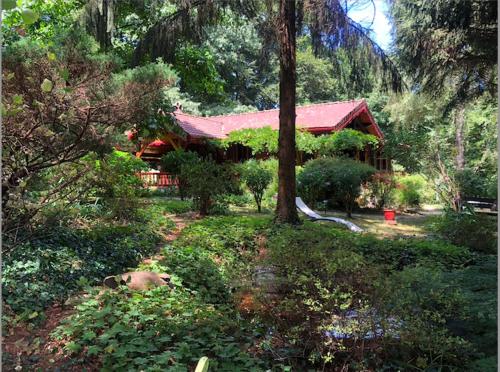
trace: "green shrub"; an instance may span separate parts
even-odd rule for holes
[[[426,198],[427,187],[428,188],[426,179],[422,176],[418,174],[413,175],[409,175],[401,177],[397,177],[396,181],[397,185],[393,195],[395,202],[399,208],[404,209],[412,207],[419,207]]]
[[[240,216],[225,216],[221,217],[212,217],[206,218],[185,228],[180,236],[174,243],[174,247],[193,247],[198,250],[202,250],[208,253],[210,257],[219,263],[219,267],[221,274],[226,279],[228,284],[234,276],[237,280],[241,279],[239,276],[242,271],[245,271],[248,264],[256,255],[258,246],[256,238],[259,233],[263,233],[270,222],[270,217],[265,217],[261,218]]]
[[[232,174],[228,166],[224,166],[217,164],[212,159],[201,159],[196,162],[185,164],[181,166],[181,175],[187,182],[187,194],[192,197],[195,204],[199,211],[200,215],[207,215],[214,201],[214,197],[221,195],[231,190],[233,181]]]
[[[174,151],[170,151],[161,158],[161,165],[163,170],[177,177],[178,183],[179,194],[182,200],[186,197],[187,180],[183,175],[181,171],[183,165],[187,165],[199,161],[199,157],[197,153],[190,151],[186,151],[179,149]]]
[[[474,251],[484,253],[495,253],[497,250],[497,219],[494,217],[480,214],[470,213],[459,213],[452,211],[448,211],[441,216],[433,218],[430,223],[430,228],[441,237],[454,244],[468,247]]]
[[[497,352],[497,323],[498,319],[497,307],[498,303],[497,298],[497,256],[496,255],[482,255],[477,258],[475,264],[462,269],[450,272],[446,274],[448,281],[462,290],[466,304],[463,307],[467,314],[465,319],[456,319],[448,323],[451,330],[456,334],[460,334],[474,345],[478,353],[477,357],[482,359],[488,356],[496,356]],[[475,370],[472,368],[467,368],[467,370]]]
[[[257,207],[259,214],[261,211],[261,205],[263,196],[265,191],[272,181],[273,177],[272,173],[261,165],[260,162],[256,161],[252,159],[246,162],[241,168],[241,177],[243,181],[250,191],[254,197]]]
[[[367,181],[375,172],[374,168],[366,164],[349,159],[325,158],[321,158],[307,162],[298,177],[298,193],[314,206],[315,202],[328,199],[342,204],[349,217],[351,216],[355,201],[359,195],[361,190],[361,185]]]
[[[272,174],[272,180],[270,184],[266,190],[263,197],[263,202],[265,206],[271,209],[274,207],[276,202],[274,198],[278,191],[278,160],[273,158],[265,160],[261,160],[261,165],[266,169]]]
[[[253,198],[251,194],[247,192],[246,192],[241,195],[227,194],[222,196],[227,203],[234,206],[243,207],[253,203]]]
[[[370,193],[374,200],[375,207],[380,209],[381,208],[389,206],[392,202],[391,194],[396,185],[395,179],[391,173],[384,172],[374,173],[368,185],[370,189]]]
[[[97,177],[96,183],[97,187],[96,195],[104,199],[104,204],[111,213],[111,217],[119,219],[130,219],[134,217],[138,207],[138,199],[143,189],[143,182],[136,174],[142,170],[147,169],[147,165],[141,160],[128,153],[115,150],[101,161],[98,161],[96,165]]]
[[[455,173],[455,181],[457,182],[460,192],[463,197],[478,197],[497,198],[497,179],[496,175],[492,175],[488,176],[484,174],[480,174],[473,169],[467,168]]]

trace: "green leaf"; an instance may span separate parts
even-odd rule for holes
[[[36,312],[31,313],[28,318],[31,319],[33,319],[37,317],[38,316],[38,312],[34,311]]]
[[[21,105],[23,102],[23,96],[21,95],[14,95],[12,99],[13,103],[13,104],[17,105]]]
[[[99,346],[93,345],[91,346],[89,346],[87,351],[87,355],[91,356],[96,355],[97,355],[101,352],[101,348]]]
[[[69,78],[69,71],[66,69],[64,69],[60,71],[59,72],[60,77],[67,81]]]
[[[95,332],[91,331],[88,331],[84,333],[82,337],[83,340],[90,340],[88,341],[95,339],[96,337],[96,336]]]
[[[21,14],[22,19],[25,24],[28,25],[35,23],[38,19],[39,18],[39,14],[38,13],[34,11],[29,9],[25,9]]]
[[[16,1],[17,0],[3,0],[2,3],[2,10],[10,10],[16,7],[17,6]]]
[[[45,78],[41,85],[41,88],[43,92],[47,92],[47,93],[52,91],[53,85],[52,81]]]
[[[74,353],[76,353],[81,350],[81,346],[75,342],[72,341],[67,344],[66,345],[66,349],[71,352]]]
[[[113,353],[114,349],[115,351],[115,347],[114,345],[111,345],[107,346],[104,350],[108,353]]]
[[[47,55],[47,59],[48,57],[49,61],[55,61],[57,59],[56,54],[52,52],[48,52]]]

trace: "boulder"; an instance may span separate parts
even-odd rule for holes
[[[135,272],[129,272],[115,276],[109,276],[104,279],[103,284],[108,287],[114,289],[121,285],[127,285],[130,289],[137,290],[145,290],[160,286],[168,285],[171,286],[170,280],[170,276],[167,274],[160,274],[152,272],[144,271],[139,271]]]

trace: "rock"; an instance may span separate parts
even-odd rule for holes
[[[129,272],[119,275],[106,277],[103,282],[104,285],[110,288],[114,289],[121,285],[127,285],[130,289],[137,290],[145,290],[159,286],[167,285],[171,286],[170,280],[170,276],[167,274],[160,274],[152,272],[144,271],[139,271],[135,272]]]

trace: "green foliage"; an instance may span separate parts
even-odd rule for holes
[[[320,201],[329,199],[341,203],[350,217],[354,206],[355,200],[359,195],[361,190],[361,185],[367,181],[375,173],[375,169],[368,165],[348,159],[322,158],[309,161],[306,163],[303,170],[297,177],[298,193],[310,204]]]
[[[434,218],[430,225],[431,229],[441,236],[442,238],[447,240],[454,244],[468,247],[473,251],[484,253],[494,253],[497,249],[497,222],[495,218],[490,216],[471,213],[459,213],[451,211],[447,211],[444,215]]]
[[[210,217],[194,223],[185,228],[177,240],[163,251],[164,258],[154,265],[140,268],[170,273],[174,288],[161,287],[148,291],[129,293],[125,287],[116,292],[108,291],[101,295],[93,294],[90,299],[77,307],[77,314],[66,321],[56,332],[54,336],[59,339],[64,339],[65,353],[82,356],[87,361],[99,360],[105,368],[115,369],[120,368],[146,369],[165,368],[183,370],[194,367],[201,355],[210,356],[211,368],[223,371],[265,369],[265,362],[256,359],[247,352],[253,343],[253,337],[260,337],[263,333],[258,327],[243,320],[231,304],[230,288],[242,285],[242,275],[249,276],[248,265],[255,255],[257,249],[256,234],[270,224],[270,218],[230,217]]]
[[[94,294],[93,298],[77,306],[78,316],[71,317],[55,333],[56,338],[64,341],[66,353],[70,355],[80,354],[88,362],[98,359],[104,369],[128,369],[137,370],[154,369],[187,370],[194,367],[200,355],[209,355],[212,369],[224,371],[257,369],[261,363],[243,350],[250,345],[248,326],[231,307],[223,304],[217,306],[205,303],[193,292],[176,285],[174,291],[166,286],[147,291],[130,293],[124,288],[117,291],[108,291],[98,297]]]
[[[174,65],[180,76],[181,80],[181,87],[189,92],[195,97],[204,102],[222,101],[225,97],[224,90],[224,82],[221,78],[216,68],[216,62],[213,56],[208,49],[189,45],[181,48],[177,51]]]
[[[489,178],[482,175],[470,168],[466,168],[455,173],[454,177],[458,185],[460,192],[463,197],[482,197],[497,198],[497,179],[496,174],[492,174]]]
[[[391,12],[395,22],[395,45],[400,64],[412,78],[416,88],[437,95],[451,86],[456,101],[467,100],[487,90],[492,92],[496,90],[496,69],[497,59],[489,47],[496,38],[490,31],[497,31],[497,10],[492,4],[477,0],[460,0],[452,2],[444,0],[437,0],[430,3],[423,1],[402,0],[391,4]]]
[[[408,175],[396,178],[396,188],[394,191],[394,197],[396,205],[400,208],[419,207],[424,200],[427,185],[427,181],[420,175],[417,174],[413,175]]]
[[[97,161],[96,170],[97,175],[95,180],[96,196],[103,198],[106,206],[111,213],[111,216],[118,219],[132,219],[137,210],[138,206],[138,200],[143,188],[143,183],[136,173],[147,169],[147,165],[140,159],[128,153],[115,150],[101,161]]]
[[[252,154],[257,154],[261,153],[274,154],[278,151],[278,131],[274,130],[269,126],[260,128],[254,129],[243,129],[231,132],[226,139],[222,140],[222,146],[227,148],[230,144],[237,143],[246,146],[252,149]]]
[[[66,228],[53,229],[44,235],[25,243],[20,248],[3,257],[2,268],[2,288],[4,301],[23,320],[27,320],[30,315],[37,311],[42,318],[44,309],[54,302],[63,302],[72,294],[81,289],[84,283],[97,284],[105,277],[135,265],[143,258],[152,255],[159,238],[152,229],[135,224],[124,227],[103,227],[85,231]],[[80,281],[83,276],[85,282]]]
[[[339,155],[348,150],[364,150],[368,145],[375,146],[378,144],[378,138],[373,135],[363,133],[353,129],[347,128],[329,135],[319,136],[320,146],[320,153],[324,155]]]
[[[451,319],[467,319],[468,314],[464,314],[464,296],[442,271],[462,267],[470,261],[470,253],[465,249],[441,242],[409,239],[393,240],[381,240],[369,235],[357,235],[333,227],[306,222],[303,226],[274,228],[268,235],[269,263],[276,268],[276,275],[281,278],[284,298],[273,306],[273,311],[280,315],[273,318],[275,339],[286,340],[290,345],[284,356],[292,360],[298,351],[310,362],[296,365],[296,369],[317,368],[327,369],[341,362],[355,369],[361,365],[365,368],[377,369],[390,366],[404,369],[420,367],[439,368],[445,365],[459,367],[473,356],[471,345],[463,339],[451,333],[447,325]],[[374,340],[380,348],[364,348],[376,328],[385,334]],[[347,337],[328,338],[328,331],[347,335]],[[355,318],[348,318],[353,311],[359,315]]]
[[[258,209],[259,214],[261,211],[261,207],[262,199],[266,189],[272,181],[273,177],[272,173],[268,170],[263,167],[258,161],[254,160],[248,160],[241,168],[241,176],[242,180],[248,188],[253,195]]]
[[[98,161],[96,166],[99,174],[98,185],[100,189],[99,196],[115,198],[130,198],[137,197],[143,186],[141,179],[136,174],[136,173],[147,169],[147,164],[129,153],[115,150],[100,161]]]
[[[319,153],[324,155],[341,154],[348,150],[361,150],[370,145],[376,145],[378,141],[377,137],[369,134],[365,134],[359,131],[347,128],[329,135],[316,136],[306,131],[301,130],[298,128],[296,132],[296,145],[298,150],[308,154],[312,154]],[[231,132],[226,139],[221,141],[221,146],[226,149],[229,145],[237,143],[249,147],[253,154],[265,154],[276,155],[278,150],[278,131],[273,129],[269,126],[253,129],[243,129]]]
[[[171,151],[162,156],[161,161],[161,165],[164,171],[176,176],[178,180],[179,184],[179,193],[182,200],[186,194],[187,183],[187,179],[183,175],[181,171],[182,166],[194,163],[200,159],[197,153],[190,151],[184,151],[183,149],[179,149],[174,151]]]
[[[297,102],[301,104],[305,104],[313,102],[317,102],[334,101],[339,100],[339,80],[335,77],[334,68],[330,60],[319,58],[312,52],[312,49],[308,44],[303,50],[299,49],[296,56],[297,70]]]
[[[187,186],[186,192],[191,196],[201,215],[209,214],[209,210],[214,201],[214,197],[224,194],[230,190],[233,182],[232,173],[228,165],[224,166],[217,164],[212,159],[200,159],[196,162],[181,165],[181,177],[186,180]]]
[[[268,77],[263,63],[259,63],[260,54],[263,46],[257,30],[257,26],[254,21],[243,19],[229,11],[224,18],[224,22],[217,25],[209,26],[206,32],[206,39],[203,44],[210,52],[216,62],[215,66],[224,83],[224,90],[236,106],[231,112],[238,112],[239,102],[255,109],[262,100],[261,94],[262,86],[266,84],[263,77]],[[224,114],[229,112],[215,112],[211,109],[212,115]],[[272,63],[271,59],[265,63]]]
[[[28,33],[30,37],[38,40],[44,42],[53,37],[57,32],[69,27],[73,21],[76,14],[82,3],[78,0],[59,0],[49,1],[39,0],[27,2],[11,0],[9,1],[3,1],[2,6],[3,10],[6,10],[2,22],[2,32],[4,39],[4,45],[8,45],[22,37],[24,33]]]
[[[475,345],[479,359],[473,363],[474,367],[467,367],[468,370],[486,371],[493,370],[492,366],[497,364],[496,356],[497,352],[497,295],[497,259],[496,255],[482,255],[477,258],[476,263],[463,269],[451,272],[446,274],[449,282],[458,286],[462,289],[466,303],[464,309],[468,315],[460,321],[456,320],[450,324],[450,328],[455,334],[459,334]],[[484,364],[484,370],[478,367]]]
[[[475,173],[478,183],[483,190],[478,190],[484,195],[496,195],[497,175],[497,161],[498,157],[497,144],[497,105],[494,99],[487,95],[485,95],[473,102],[466,112],[466,136],[465,151],[466,165],[471,171]],[[483,178],[482,183],[478,178]]]
[[[273,177],[269,187],[267,188],[263,198],[264,200],[264,204],[271,208],[271,209],[275,207],[276,200],[275,197],[278,192],[278,181],[279,183],[278,174],[278,159],[266,159],[268,160],[261,161],[261,165],[271,173]]]
[[[392,201],[391,194],[396,185],[395,177],[390,173],[383,172],[379,172],[374,174],[370,180],[368,185],[369,189],[370,196],[373,197],[376,208],[391,207]]]
[[[251,275],[249,264],[257,253],[258,246],[256,238],[270,223],[270,217],[223,216],[206,218],[199,222],[188,226],[174,244],[175,249],[188,249],[192,252],[199,252],[206,257],[210,257],[215,262],[226,286],[231,288],[244,286],[243,276]],[[192,274],[198,286],[210,290],[211,282]],[[218,294],[213,291],[215,301],[223,293]]]
[[[174,200],[176,199],[168,200],[163,200],[163,199],[160,201],[156,201],[155,199],[154,203],[160,205],[163,210],[169,213],[177,214],[181,214],[189,212],[193,210],[193,206],[191,202],[192,201]]]

